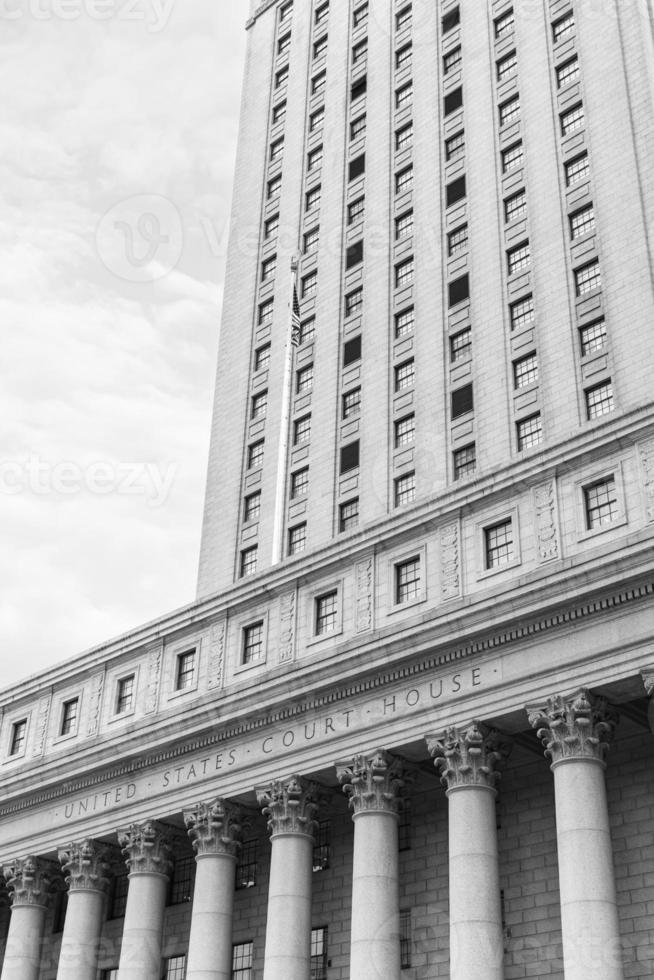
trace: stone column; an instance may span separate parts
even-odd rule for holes
[[[268,821],[272,847],[271,856],[263,980],[305,980],[310,974],[312,876],[315,817],[318,807],[317,785],[306,782],[296,775],[288,779],[278,780],[256,790],[258,801]]]
[[[99,949],[105,910],[105,902],[109,881],[107,876],[108,868],[105,849],[94,841],[86,840],[59,850],[58,855],[68,887],[68,901],[56,980],[96,980]]]
[[[51,865],[34,856],[27,856],[4,867],[3,872],[12,897],[11,916],[2,971],[1,980],[38,980],[44,933],[45,920],[51,882]]]
[[[170,841],[165,829],[153,821],[146,821],[141,824],[133,824],[118,833],[118,840],[124,854],[129,871],[129,883],[119,966],[119,980],[161,980],[162,939],[168,883],[172,866]]]
[[[337,774],[353,810],[354,832],[350,977],[360,980],[400,980],[400,957],[398,818],[400,802],[399,792],[404,785],[402,765],[381,749],[368,755],[357,755],[351,762],[336,764]]]
[[[441,736],[426,736],[427,745],[447,789],[449,820],[449,906],[450,928],[450,980],[500,980],[504,976],[503,961],[504,953],[495,806],[497,773],[494,768],[501,758],[498,736],[494,733],[484,734],[474,721],[468,728],[461,730],[450,728]]]
[[[623,975],[613,863],[604,773],[607,748],[616,723],[616,716],[603,700],[595,698],[584,689],[569,697],[551,697],[544,706],[528,709],[529,719],[543,743],[554,774],[555,804],[564,965],[565,977],[573,980],[622,980]]]
[[[187,964],[186,980],[232,980],[232,936],[235,881],[235,869],[241,831],[239,807],[217,800],[210,804],[200,803],[182,814],[196,853],[197,868],[194,892]]]

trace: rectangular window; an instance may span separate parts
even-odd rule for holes
[[[280,195],[282,179],[281,174],[280,174],[268,181],[267,188],[267,199],[270,200]]]
[[[342,415],[343,419],[351,418],[360,414],[361,406],[361,389],[358,387],[343,394],[342,405]]]
[[[411,951],[412,941],[411,918],[411,910],[400,910],[400,964],[402,970],[411,968]]]
[[[580,103],[575,106],[567,110],[560,115],[561,136],[566,136],[582,128],[585,124],[584,106]]]
[[[468,244],[468,225],[464,224],[450,232],[447,237],[448,252],[448,256],[451,257],[466,251]]]
[[[569,12],[562,17],[556,20],[552,25],[553,41],[556,43],[566,37],[573,33],[575,25],[573,12]]]
[[[535,314],[532,296],[528,296],[515,302],[510,305],[510,310],[511,330],[521,329],[530,325],[534,322]]]
[[[409,211],[400,216],[395,219],[395,237],[397,241],[407,237],[411,236],[413,232],[413,211]]]
[[[368,42],[366,37],[353,46],[352,51],[352,65],[354,66],[360,63],[366,59],[368,47]]]
[[[258,320],[258,324],[260,325],[272,322],[274,307],[274,301],[271,299],[259,305]]]
[[[309,479],[309,470],[307,466],[304,469],[298,470],[291,474],[291,499],[296,499],[306,495],[308,491]]]
[[[341,447],[340,454],[340,465],[339,472],[342,474],[358,467],[360,460],[360,445],[358,439],[346,445]]]
[[[259,518],[261,510],[261,491],[257,491],[246,496],[244,503],[244,522],[250,522],[256,520]]]
[[[462,107],[463,103],[463,91],[462,87],[458,87],[458,88],[446,94],[443,101],[444,107],[444,115],[448,116]]]
[[[303,552],[306,548],[306,540],[307,528],[306,523],[301,523],[289,529],[288,536],[288,552],[289,556],[295,555]]]
[[[574,271],[576,296],[580,297],[592,291],[601,287],[601,279],[599,262],[595,260]]]
[[[557,85],[559,89],[578,80],[580,73],[578,59],[576,56],[557,67],[556,71]]]
[[[315,317],[311,317],[301,322],[300,327],[299,344],[302,345],[314,339],[315,329]]]
[[[277,235],[279,227],[279,214],[275,214],[264,222],[264,240],[269,241]]]
[[[305,209],[307,213],[318,208],[320,204],[321,196],[321,185],[318,185],[306,193],[305,204]]]
[[[514,389],[519,389],[534,383],[538,380],[537,358],[535,353],[531,353],[513,362]]]
[[[79,703],[79,699],[75,698],[63,703],[60,731],[60,735],[67,735],[76,733],[77,726]]]
[[[365,212],[365,197],[360,197],[348,205],[348,225],[351,225],[358,221],[363,219]]]
[[[237,890],[253,887],[256,883],[257,875],[257,839],[250,839],[242,842],[238,855],[235,886]]]
[[[270,162],[273,162],[279,159],[283,156],[284,143],[284,139],[279,139],[272,142],[270,146]]]
[[[413,87],[411,81],[395,91],[395,108],[398,110],[410,104],[413,97]]]
[[[395,148],[397,152],[412,144],[413,136],[413,124],[409,123],[395,132]]]
[[[102,970],[102,980],[118,980],[118,967],[113,968]]]
[[[123,872],[119,871],[112,878],[109,919],[116,919],[124,917],[126,908],[129,880],[127,871]]]
[[[363,289],[360,287],[345,296],[345,316],[348,317],[360,311],[363,304]]]
[[[273,125],[281,123],[285,120],[286,115],[287,105],[286,101],[283,101],[274,106],[272,114],[272,121]]]
[[[457,418],[474,410],[473,389],[472,383],[469,383],[451,392],[451,415],[452,419]]]
[[[411,472],[395,479],[394,484],[394,501],[396,507],[404,506],[412,503],[415,499],[415,473]]]
[[[445,152],[446,160],[449,161],[462,154],[465,148],[465,135],[463,129],[449,138],[445,142]]]
[[[321,165],[323,157],[323,146],[318,146],[309,152],[307,159],[307,170],[309,173],[316,169]]]
[[[312,389],[314,373],[313,370],[313,365],[309,365],[296,372],[296,394],[306,393]]]
[[[311,94],[314,95],[318,94],[323,91],[326,85],[326,72],[324,71],[314,76],[311,80]]]
[[[505,174],[522,165],[524,155],[522,142],[520,141],[502,150],[502,171]]]
[[[270,363],[271,351],[271,344],[265,344],[257,349],[255,352],[255,363],[254,368],[257,372],[266,369]]]
[[[420,557],[414,557],[395,566],[395,601],[399,604],[410,601],[419,597],[420,593],[421,578]]]
[[[517,435],[518,451],[522,451],[533,447],[541,442],[542,436],[542,422],[540,412],[517,421]]]
[[[454,280],[448,284],[448,304],[450,308],[455,306],[463,302],[468,299],[470,294],[469,285],[469,276],[466,272],[466,274]]]
[[[368,18],[368,3],[367,1],[354,9],[353,14],[353,27],[356,28],[365,24]]]
[[[316,9],[314,18],[314,22],[316,26],[318,26],[326,21],[328,17],[329,13],[329,3],[325,3]]]
[[[517,56],[515,51],[513,51],[508,54],[496,62],[496,77],[498,82],[504,81],[513,76],[517,71]]]
[[[294,445],[298,445],[303,444],[309,441],[311,432],[311,416],[307,415],[295,421],[293,426],[294,438]]]
[[[285,53],[290,49],[291,41],[291,33],[289,32],[283,36],[278,39],[277,46],[277,54],[278,56]]]
[[[349,162],[348,177],[350,182],[361,176],[365,173],[365,154],[361,154]]]
[[[415,367],[413,357],[396,366],[394,370],[395,390],[397,392],[413,387],[415,379]]]
[[[253,970],[253,942],[235,944],[232,948],[232,980],[253,980],[254,975]]]
[[[365,75],[352,83],[350,94],[351,102],[353,102],[365,95],[367,88],[367,78]]]
[[[309,133],[314,133],[323,127],[325,112],[324,107],[322,107],[310,114],[309,121]]]
[[[414,307],[410,307],[395,314],[395,338],[397,339],[408,335],[412,333],[414,328],[415,318]]]
[[[411,64],[412,60],[412,45],[409,43],[398,49],[395,53],[395,66],[396,70],[400,70],[404,68],[408,68]]]
[[[446,206],[449,208],[465,198],[467,193],[466,182],[466,177],[463,176],[451,182],[446,187]]]
[[[288,64],[275,73],[275,90],[281,87],[287,83],[289,75],[289,69]]]
[[[507,264],[508,274],[511,275],[528,268],[530,261],[530,247],[528,242],[524,242],[508,251],[507,252]]]
[[[412,188],[413,182],[413,169],[410,165],[395,175],[395,188],[396,194],[400,194],[406,192]]]
[[[395,287],[398,288],[405,286],[413,281],[414,277],[414,259],[411,257],[396,265],[395,268]]]
[[[471,355],[471,329],[468,327],[458,332],[450,337],[450,359],[451,363],[457,363],[468,359]]]
[[[121,714],[129,712],[133,708],[134,698],[135,675],[133,674],[126,677],[119,679],[117,686],[116,693],[115,714]]]
[[[516,95],[504,102],[499,107],[499,122],[500,126],[505,126],[513,122],[519,117],[520,111],[520,105],[519,96]]]
[[[511,518],[484,529],[486,569],[498,568],[511,562],[514,558],[513,543],[513,532]]]
[[[366,129],[366,114],[361,115],[351,122],[350,127],[350,139],[353,141],[364,136]]]
[[[328,932],[327,927],[311,929],[310,965],[310,980],[326,980],[327,976],[327,936]]]
[[[192,901],[196,864],[195,857],[193,854],[177,857],[175,861],[170,888],[168,905],[174,905],[188,903]]]
[[[415,414],[410,414],[394,422],[394,444],[396,449],[412,445],[415,438]]]
[[[581,352],[582,356],[586,356],[590,354],[604,349],[607,338],[606,325],[604,319],[600,319],[585,326],[580,329],[580,336]]]
[[[264,447],[264,441],[262,440],[252,444],[248,448],[248,468],[254,468],[259,466],[263,463]]]
[[[339,508],[339,531],[344,532],[357,527],[359,522],[359,500],[356,498],[349,501],[342,503]]]
[[[338,622],[337,592],[333,591],[316,598],[315,603],[315,629],[316,635],[323,635],[336,630]]]
[[[353,363],[361,359],[362,353],[362,338],[360,334],[344,342],[343,350],[343,367],[347,367]]]
[[[397,13],[395,19],[396,32],[400,32],[410,27],[412,18],[412,8],[410,3]]]
[[[527,206],[525,189],[520,191],[512,195],[504,200],[504,210],[505,222],[509,223],[522,217],[526,214]]]
[[[247,577],[256,573],[257,567],[257,555],[258,549],[256,545],[241,551],[240,562],[240,577]]]
[[[277,256],[273,255],[261,263],[261,282],[267,282],[274,278],[276,272]]]
[[[317,826],[314,831],[313,864],[312,870],[315,872],[323,871],[329,867],[330,859],[331,827],[329,819],[325,819],[318,822]]]
[[[13,756],[21,754],[24,750],[27,731],[27,720],[26,719],[13,723],[12,728],[9,755]]]
[[[363,239],[351,245],[347,246],[346,251],[346,270],[348,270],[359,264],[363,261]]]
[[[328,39],[327,35],[325,35],[315,42],[313,48],[313,55],[314,61],[322,57],[326,54],[328,43]]]
[[[461,46],[457,46],[443,56],[443,74],[446,75],[458,68],[461,63],[462,57],[462,51]]]
[[[593,231],[595,227],[594,207],[590,204],[570,215],[569,217],[571,238],[574,240],[583,236]]]
[[[279,23],[280,25],[285,22],[292,13],[293,7],[293,3],[291,2],[282,6],[279,11]]]
[[[474,473],[476,468],[476,447],[474,442],[457,450],[453,453],[454,480],[458,480]]]
[[[496,19],[494,23],[495,33],[495,39],[499,40],[510,34],[514,28],[514,13],[512,8]]]
[[[317,287],[318,274],[316,270],[302,277],[301,284],[301,295],[303,299],[315,294]]]
[[[247,626],[243,630],[242,657],[241,659],[243,664],[248,664],[259,661],[264,660],[264,624],[262,620]]]
[[[442,28],[443,34],[446,34],[460,24],[460,11],[458,6],[442,17]]]
[[[584,488],[584,498],[587,530],[590,530],[608,525],[614,522],[619,514],[617,494],[615,479],[611,476]]]
[[[189,689],[194,686],[196,669],[196,651],[192,650],[182,653],[177,656],[176,681],[175,690],[181,690]]]
[[[585,391],[586,400],[587,418],[591,420],[612,412],[614,408],[612,385],[610,380],[601,383],[590,388]]]
[[[588,178],[589,174],[589,161],[587,152],[584,152],[565,163],[566,186],[569,187],[573,186]]]
[[[251,419],[254,420],[260,419],[265,417],[267,408],[267,391],[264,391],[252,396],[251,403]]]

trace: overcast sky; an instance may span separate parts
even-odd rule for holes
[[[4,198],[0,212],[0,403],[0,686],[4,686],[191,601],[194,597],[242,67],[247,4],[224,0],[0,0],[0,194]]]

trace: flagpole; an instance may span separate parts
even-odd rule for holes
[[[284,370],[282,390],[282,399],[275,496],[272,550],[272,565],[279,563],[284,557],[283,539],[286,483],[292,391],[292,376],[293,350],[299,340],[299,305],[297,293],[297,283],[298,261],[294,256],[291,262],[290,314],[284,352]]]

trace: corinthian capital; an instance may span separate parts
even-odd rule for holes
[[[567,759],[586,759],[604,762],[617,720],[617,714],[604,699],[594,697],[584,688],[569,697],[553,696],[548,699],[545,705],[528,709],[529,722],[537,731],[537,735],[544,745],[545,753],[554,764]]]
[[[225,802],[219,798],[211,803],[201,803],[183,811],[183,817],[196,854],[223,854],[236,857],[240,846],[240,838],[242,830],[241,812],[239,807]]]
[[[441,775],[441,781],[448,791],[467,786],[485,787],[494,791],[500,776],[496,766],[508,755],[509,744],[496,732],[483,732],[478,722],[474,721],[469,727],[462,729],[451,727],[441,736],[426,736],[427,747],[434,760],[434,764]]]
[[[15,860],[3,868],[3,873],[9,890],[11,894],[13,906],[47,906],[53,877],[52,863],[31,855],[20,859]]]
[[[385,751],[378,749],[369,754],[357,754],[351,762],[336,764],[337,776],[345,793],[349,798],[349,804],[356,814],[367,811],[398,813],[401,803],[400,792],[405,785],[403,764]]]
[[[641,676],[648,696],[652,696],[654,693],[654,666],[640,669]]]
[[[58,855],[69,891],[88,890],[107,892],[109,881],[108,877],[109,867],[106,848],[92,840],[86,839],[80,842],[72,843],[67,847],[59,849]]]
[[[318,809],[319,797],[317,784],[307,782],[296,775],[284,780],[274,780],[269,784],[256,790],[257,799],[268,822],[268,829],[271,835],[283,833],[303,834],[312,837],[316,826],[315,815]]]
[[[128,827],[118,831],[118,839],[130,873],[156,873],[169,876],[172,868],[172,850],[170,836],[164,828],[154,821],[146,821],[140,824],[132,824]]]

